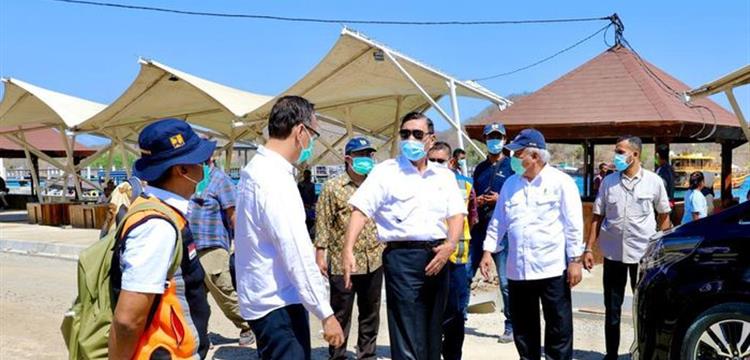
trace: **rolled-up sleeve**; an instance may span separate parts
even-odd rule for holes
[[[500,243],[504,236],[507,230],[506,210],[504,205],[509,197],[508,192],[505,187],[504,187],[500,194],[488,226],[485,238],[483,244],[483,250],[495,253],[501,250]]]
[[[561,207],[566,245],[566,253],[568,260],[582,255],[583,251],[583,213],[582,204],[577,186],[572,179],[568,178],[562,182],[562,199]]]
[[[658,187],[657,196],[653,198],[654,204],[653,204],[658,214],[663,214],[671,212],[671,209],[667,192],[663,182],[659,181],[657,185]]]
[[[386,180],[384,174],[387,170],[382,167],[382,166],[376,166],[350,199],[348,204],[362,211],[369,219],[373,216],[384,202],[386,194],[384,183],[382,182]]]
[[[461,214],[465,215],[469,212],[465,201],[463,192],[464,190],[457,187],[455,177],[453,174],[450,174],[445,176],[443,181],[445,186],[449,189],[453,189],[453,191],[448,191],[448,204],[447,209],[446,218]]]
[[[293,199],[299,194],[282,191],[276,191],[264,194],[263,205],[265,222],[268,229],[273,232],[272,241],[287,272],[287,275],[297,290],[301,301],[305,308],[321,320],[334,314],[329,302],[323,278],[315,262],[313,247],[305,225],[303,221],[295,222],[290,222],[288,211],[283,205],[293,204],[300,199]]]

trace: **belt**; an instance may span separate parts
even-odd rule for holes
[[[393,249],[430,249],[441,245],[444,241],[442,238],[441,240],[423,241],[393,241],[387,242],[387,247]]]

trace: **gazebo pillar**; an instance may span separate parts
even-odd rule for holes
[[[595,156],[594,147],[594,143],[589,140],[585,140],[582,144],[584,148],[584,155],[583,178],[583,194],[581,194],[583,198],[593,197],[597,196],[593,192],[594,168]]]
[[[733,198],[732,191],[732,153],[733,147],[731,143],[727,142],[721,142],[721,191],[722,207],[727,207]]]

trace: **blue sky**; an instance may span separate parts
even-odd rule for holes
[[[71,5],[44,0],[0,0],[0,75],[15,77],[43,87],[108,104],[123,92],[138,72],[137,57],[144,56],[211,80],[249,91],[273,95],[284,90],[311,69],[327,52],[338,37],[341,26],[232,19],[208,18]],[[646,59],[692,86],[700,85],[750,62],[750,1],[625,1],[511,2],[359,1],[176,1],[111,0],[129,4],[158,6],[190,10],[309,17],[396,20],[508,20],[538,18],[597,17],[617,12],[625,24],[625,37]],[[566,47],[602,27],[606,22],[590,23],[464,27],[414,27],[362,25],[353,27],[379,41],[462,79],[469,79],[508,71],[531,63]],[[579,47],[535,68],[483,83],[488,88],[501,95],[535,90],[607,49],[600,35]],[[461,106],[464,119],[475,114],[488,104],[484,102],[462,99]],[[746,115],[750,115],[750,91],[749,86],[736,92]],[[721,94],[714,99],[729,108]],[[440,129],[448,126],[444,123],[438,123]]]

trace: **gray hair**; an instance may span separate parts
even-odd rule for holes
[[[551,155],[548,150],[531,147],[528,147],[524,150],[532,154],[536,154],[537,158],[541,159],[544,164],[549,163],[550,159],[551,159]]]

